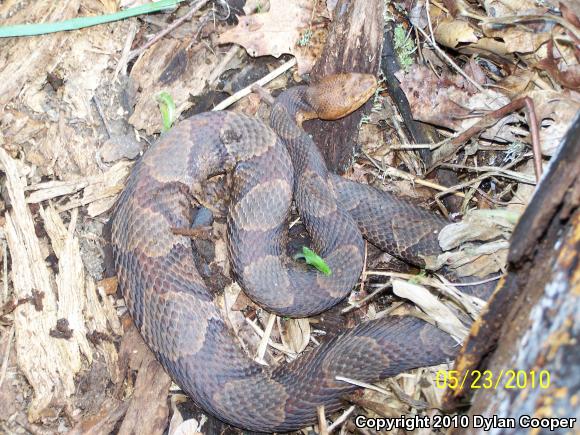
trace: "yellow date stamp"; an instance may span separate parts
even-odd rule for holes
[[[506,370],[501,369],[498,373],[490,370],[468,370],[464,373],[454,370],[438,370],[436,374],[436,387],[440,389],[444,389],[448,388],[454,390],[467,388],[468,389],[496,389],[500,388],[507,389],[547,389],[550,385],[550,374],[548,370],[514,370],[510,369]]]

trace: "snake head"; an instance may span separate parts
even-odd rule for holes
[[[316,117],[325,120],[333,120],[341,118],[351,113],[363,105],[374,93],[378,86],[376,78],[372,74],[354,73],[341,73],[327,76],[316,83],[310,85],[307,91],[307,97],[310,104],[316,113]]]

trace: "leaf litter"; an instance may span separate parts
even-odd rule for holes
[[[308,73],[323,50],[330,21],[343,2],[317,0],[247,2],[248,10],[231,23],[221,9],[239,10],[237,2],[221,0],[211,6],[197,1],[191,19],[156,41],[155,36],[191,10],[188,5],[146,18],[134,18],[74,32],[0,41],[0,156],[3,185],[0,221],[3,246],[0,307],[39,295],[41,306],[26,301],[0,316],[1,398],[11,405],[0,412],[0,428],[10,433],[46,431],[89,433],[129,432],[135,424],[147,421],[150,433],[211,433],[212,417],[191,414],[187,399],[170,383],[133,328],[121,297],[102,268],[91,268],[91,252],[83,241],[94,238],[106,261],[106,218],[136,157],[160,133],[163,123],[155,96],[164,93],[172,97],[176,119],[195,112],[209,91],[220,91],[261,57],[273,71],[292,54],[299,75]],[[436,150],[477,124],[482,116],[521,98],[530,98],[538,125],[542,166],[548,162],[580,107],[580,21],[573,1],[545,2],[498,0],[469,3],[457,1],[402,3],[399,11],[417,50],[406,50],[416,63],[397,76],[410,104],[414,118],[433,125],[445,140],[438,144],[410,144],[399,126],[405,123],[384,92],[377,94],[369,120],[361,126],[364,157],[359,158],[348,176],[412,198],[435,209],[449,194],[461,194],[463,219],[448,226],[439,237],[446,256],[432,262],[452,264],[462,275],[502,275],[510,232],[532,194],[535,183],[530,118],[523,110],[508,113],[462,142],[450,154],[426,169],[416,153],[423,145]],[[384,272],[395,260],[370,248],[365,272],[351,299],[355,307],[347,317],[326,312],[321,318],[288,320],[266,314],[229,281],[226,248],[217,246],[207,270],[217,289],[227,287],[221,306],[251,355],[271,367],[289,360],[346,324],[382,315],[414,312],[433,320],[461,340],[468,328],[464,316],[475,316],[482,303],[464,295],[442,277],[422,277],[404,272]],[[413,411],[433,414],[443,395],[433,381],[437,367],[417,370],[389,379],[348,399],[371,416],[395,416]],[[0,4],[1,24],[64,20],[83,15],[118,12],[116,1],[21,2],[14,0]],[[424,178],[427,170],[440,166],[456,171],[459,185],[446,187]],[[352,432],[350,414],[327,416],[336,422],[325,429]],[[242,107],[263,116],[255,100],[243,96],[234,109]],[[285,86],[293,63],[281,69],[272,89]],[[70,336],[58,338],[53,332],[66,322]],[[389,20],[394,7],[387,2],[384,16]],[[123,2],[124,8],[144,2]]]

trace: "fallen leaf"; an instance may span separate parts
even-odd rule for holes
[[[554,58],[553,49],[553,41],[549,40],[547,47],[547,54],[546,58],[536,64],[536,68],[547,71],[550,75],[564,87],[575,90],[580,90],[580,65],[576,64],[567,66],[559,67],[559,62]]]
[[[532,71],[525,69],[517,69],[515,73],[508,76],[498,82],[496,86],[498,90],[502,91],[505,95],[511,98],[514,98],[524,92],[530,83],[534,76],[534,74]]]
[[[435,296],[424,287],[410,282],[399,279],[392,279],[393,293],[402,298],[409,299],[430,317],[435,320],[439,328],[450,334],[459,342],[463,341],[468,332],[466,328],[452,311]]]
[[[533,11],[537,6],[535,0],[484,0],[483,4],[488,16],[496,18],[520,14],[524,11]]]
[[[301,353],[306,347],[310,340],[310,324],[308,319],[303,318],[299,319],[289,319],[284,324],[285,327],[282,336],[283,343],[295,353]]]
[[[574,118],[580,109],[580,99],[577,93],[565,91],[560,92],[545,90],[535,90],[527,93],[526,95],[532,98],[537,118],[540,125],[540,143],[543,155],[552,156],[566,134]]]
[[[456,19],[445,18],[436,24],[434,31],[436,41],[445,46],[451,48],[455,48],[462,43],[472,43],[477,41],[478,37],[475,32],[475,30],[467,21]]]
[[[506,45],[506,50],[510,53],[532,53],[536,51],[547,41],[552,37],[548,32],[541,32],[539,33],[519,28],[505,28],[498,31],[493,36],[503,39]]]
[[[473,210],[467,213],[462,221],[445,226],[440,232],[438,236],[439,243],[442,249],[446,251],[457,247],[464,243],[474,241],[486,241],[501,238],[508,240],[515,225],[514,219],[519,217],[517,213],[505,210],[499,209],[497,210]]]
[[[424,66],[414,65],[407,74],[400,72],[396,75],[401,83],[401,87],[407,96],[414,118],[421,121],[448,128],[457,131],[463,131],[477,123],[483,113],[499,109],[509,103],[509,98],[494,90],[488,89],[475,93],[470,92],[464,77],[444,72],[439,78],[432,70]],[[516,120],[512,114],[499,121],[494,125],[482,132],[482,137],[510,142],[516,139],[515,134],[505,125]]]
[[[270,55],[278,57],[284,54],[293,54],[297,60],[299,74],[304,74],[310,71],[314,63],[314,57],[310,52],[320,50],[319,45],[324,42],[325,37],[319,28],[311,29],[314,5],[312,0],[296,0],[292,1],[276,0],[270,0],[270,11],[263,13],[257,13],[247,16],[239,17],[239,23],[236,27],[225,32],[218,38],[218,44],[235,43],[241,45],[245,48],[249,55],[254,57]]]

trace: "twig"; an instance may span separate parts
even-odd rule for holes
[[[346,377],[340,376],[335,376],[335,379],[339,381],[347,382],[347,383],[372,390],[388,396],[389,395],[389,391],[385,389],[372,384],[361,381]]]
[[[112,138],[111,130],[110,128],[99,99],[95,94],[92,99],[93,102],[102,121],[105,129],[110,140],[111,136]]]
[[[580,39],[580,31],[565,19],[551,14],[546,14],[542,15],[527,15],[505,16],[494,18],[487,17],[483,19],[481,25],[485,25],[488,24],[496,26],[499,24],[503,24],[509,26],[522,22],[543,21],[553,21],[565,28],[578,39]]]
[[[242,50],[240,46],[234,44],[230,49],[220,61],[218,65],[214,69],[210,75],[207,81],[208,85],[212,85],[222,73],[229,62]]]
[[[264,357],[273,328],[276,319],[276,315],[270,312],[268,319],[268,321],[261,340],[258,347],[256,354],[256,359],[261,362],[265,362]]]
[[[332,433],[335,429],[339,428],[348,418],[356,408],[355,406],[351,406],[351,407],[344,411],[341,416],[334,421],[329,427],[328,425],[328,433]]]
[[[2,239],[2,245],[3,277],[3,296],[0,302],[3,303],[7,300],[9,295],[8,282],[8,262],[7,243],[6,239]]]
[[[126,69],[128,62],[128,57],[131,52],[131,47],[137,33],[138,28],[137,23],[132,21],[130,25],[129,31],[127,33],[121,54],[113,75],[113,82],[116,82],[119,74],[123,69],[123,75],[126,75]]]
[[[269,339],[268,344],[273,348],[283,353],[292,358],[296,358],[297,355],[293,352],[281,345],[272,341],[273,340]],[[252,321],[244,317],[246,321],[254,330],[260,337],[265,337],[265,332],[261,328]]]
[[[499,275],[488,278],[483,280],[470,282],[462,283],[453,283],[446,281],[444,285],[448,286],[457,287],[463,287],[474,286],[484,284],[495,281],[500,279],[505,274],[499,274]]]
[[[501,167],[485,166],[476,167],[458,164],[443,163],[439,166],[446,168],[453,169],[463,169],[469,171],[479,172],[483,172],[487,171],[493,173],[499,173],[507,178],[510,178],[526,184],[535,185],[537,181],[532,177],[527,175],[519,172],[507,169]]]
[[[165,36],[178,27],[186,21],[190,20],[196,12],[202,8],[210,0],[198,0],[193,3],[189,12],[181,17],[172,22],[170,25],[160,32],[156,34],[153,38],[148,41],[142,46],[130,52],[126,59],[126,63],[130,61],[134,58],[138,56]]]
[[[417,275],[405,273],[395,272],[391,272],[372,270],[370,270],[365,272],[366,277],[367,276],[382,276],[394,278],[409,279],[416,279]]]
[[[329,433],[325,414],[325,410],[324,405],[322,405],[317,407],[318,420],[319,432],[320,435],[328,435]]]
[[[408,149],[412,150],[417,149],[428,149],[432,151],[437,149],[451,140],[450,138],[446,138],[436,143],[416,144],[405,143],[398,145],[390,145],[390,149],[400,150],[404,150]]]
[[[415,176],[407,172],[391,167],[382,167],[371,157],[367,153],[363,151],[363,153],[368,160],[381,172],[385,175],[398,177],[429,188],[440,191],[447,191],[449,188],[436,183],[425,180]],[[464,198],[465,196],[462,192],[455,192],[454,195]]]
[[[291,68],[296,64],[296,59],[294,58],[289,61],[285,63],[254,83],[242,89],[224,100],[214,107],[212,111],[224,110],[225,109],[242,98],[248,95],[252,92],[252,87],[255,85],[263,86],[282,74]]]
[[[540,179],[542,172],[541,150],[539,136],[539,129],[535,112],[533,101],[530,97],[519,98],[496,110],[488,113],[479,120],[476,124],[464,131],[449,142],[454,146],[457,147],[468,140],[473,136],[488,127],[494,124],[500,119],[513,112],[521,110],[525,108],[528,118],[528,123],[530,127],[532,146],[534,157],[534,167],[537,181]]]
[[[374,297],[382,292],[386,289],[392,285],[390,282],[380,287],[359,301],[342,310],[341,309],[341,314],[345,314],[361,307],[366,304],[370,300],[374,298]],[[363,279],[367,276],[364,270],[361,275],[361,279]]]
[[[368,244],[366,240],[365,240],[364,244],[365,244],[363,263],[363,268],[362,273],[360,277],[360,290],[361,294],[365,294],[365,285],[364,272],[365,272],[367,268],[368,250]]]

